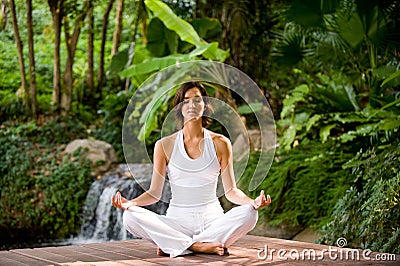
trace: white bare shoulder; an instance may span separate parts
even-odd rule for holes
[[[225,136],[221,134],[215,132],[209,131],[211,137],[213,141],[214,145],[216,149],[217,154],[219,157],[223,154],[227,153],[230,149],[231,145],[230,139]]]
[[[228,139],[227,137],[223,135],[209,130],[210,135],[213,141],[217,144],[218,141],[219,144],[224,143],[230,143],[229,137]]]
[[[164,154],[165,158],[168,164],[170,158],[172,154],[173,149],[176,137],[177,137],[178,132],[173,133],[173,134],[163,137],[156,142],[156,145],[160,145],[160,147],[162,150]]]

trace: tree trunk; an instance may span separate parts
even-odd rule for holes
[[[0,16],[2,24],[1,26],[0,24],[0,30],[2,30],[6,28],[8,23],[8,14],[9,8],[8,10],[7,0],[2,0],[1,7],[1,12]]]
[[[61,91],[61,99],[60,103],[61,113],[64,117],[71,109],[72,103],[72,92],[73,84],[72,77],[73,65],[72,60],[73,62],[71,47],[71,37],[69,31],[69,21],[67,16],[64,16],[63,20],[64,28],[64,32],[67,51],[67,57],[64,74],[64,84],[65,88]]]
[[[29,94],[27,88],[26,76],[25,69],[23,53],[23,44],[20,37],[17,18],[16,15],[16,11],[15,4],[14,0],[10,0],[10,9],[12,18],[14,33],[15,40],[17,48],[18,54],[18,58],[20,71],[21,81],[21,86],[23,91],[23,95],[24,105],[28,112],[30,112],[30,103]]]
[[[144,5],[143,1],[139,1],[138,3],[138,7],[136,9],[135,19],[133,35],[132,37],[132,41],[129,48],[128,56],[128,60],[126,66],[126,67],[130,66],[133,61],[134,55],[135,54],[136,38],[139,23],[140,19],[142,23],[142,43],[145,45],[147,43],[146,34],[146,26],[143,27],[143,24],[146,24],[146,13],[144,12],[142,13]],[[130,84],[130,78],[126,78],[125,83],[125,90],[128,91]]]
[[[117,1],[116,16],[116,22],[113,37],[113,45],[111,54],[113,55],[117,53],[119,48],[121,38],[122,26],[123,18],[124,4],[124,0],[119,0]]]
[[[144,7],[145,5],[143,0],[140,0],[139,3],[139,11],[138,15],[141,19],[141,23],[142,41],[143,45],[146,45],[148,41],[147,38],[147,15],[146,11]]]
[[[30,86],[30,100],[31,112],[32,116],[36,118],[37,114],[37,110],[36,83],[36,68],[35,64],[34,41],[33,29],[32,20],[32,0],[28,0],[26,1],[27,11],[27,25],[28,37],[29,59],[29,64]]]
[[[64,15],[64,29],[65,37],[67,52],[67,57],[65,69],[64,76],[65,89],[61,93],[61,111],[64,116],[71,111],[72,102],[73,80],[73,66],[76,48],[83,23],[87,14],[90,0],[87,0],[81,12],[77,17],[75,21],[75,26],[72,36],[70,32],[68,17]]]
[[[105,46],[106,38],[108,21],[110,12],[115,1],[116,0],[110,0],[108,4],[107,8],[103,16],[102,30],[101,35],[101,40],[100,59],[99,63],[98,82],[98,87],[97,91],[100,93],[100,97],[101,97],[103,84],[104,74],[104,66]]]
[[[49,5],[52,16],[54,35],[54,44],[53,67],[53,87],[52,100],[53,110],[57,113],[59,112],[61,99],[61,71],[60,54],[61,36],[61,32],[63,12],[63,6],[64,0],[48,0],[48,5]]]
[[[95,90],[94,83],[94,23],[93,8],[93,4],[91,0],[89,4],[88,17],[88,59],[87,57],[88,62],[87,83],[88,89],[89,99],[94,99],[95,93],[94,88]]]

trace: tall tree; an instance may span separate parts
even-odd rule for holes
[[[65,68],[64,77],[65,89],[61,91],[61,103],[60,103],[62,114],[65,115],[71,110],[72,104],[73,78],[73,67],[76,49],[82,27],[88,11],[89,5],[90,0],[86,0],[83,5],[82,9],[76,10],[77,14],[74,23],[75,26],[71,35],[69,24],[69,14],[64,14],[63,18],[64,24],[63,22],[64,28],[65,37],[67,52],[67,58]]]
[[[132,64],[135,52],[136,40],[137,31],[138,31],[139,22],[141,22],[142,36],[142,42],[145,46],[147,43],[146,33],[147,29],[146,27],[147,23],[147,14],[144,7],[144,2],[143,0],[139,0],[137,4],[136,10],[135,13],[135,20],[134,27],[131,44],[130,45],[128,53],[128,60],[126,65],[127,67],[131,65]],[[130,78],[126,78],[125,83],[125,88],[126,92],[129,88],[130,84]]]
[[[28,37],[29,59],[29,65],[30,87],[30,105],[31,113],[35,118],[37,114],[37,112],[36,81],[36,66],[35,62],[34,43],[34,39],[32,19],[32,0],[28,0],[26,1],[27,13],[27,25]]]
[[[17,48],[19,65],[21,81],[21,85],[23,92],[24,98],[23,96],[25,106],[28,111],[29,113],[30,111],[30,104],[29,93],[27,89],[27,85],[25,68],[23,52],[23,45],[22,41],[20,37],[18,22],[16,14],[15,0],[10,0],[10,9],[12,18],[14,34],[15,41]]]
[[[114,32],[113,37],[113,43],[112,50],[111,54],[113,55],[117,53],[118,52],[119,44],[120,46],[122,28],[123,18],[124,4],[124,0],[117,0],[116,15],[116,20]]]
[[[8,23],[8,14],[9,10],[8,7],[7,2],[6,0],[2,0],[0,10],[0,30],[2,30],[6,28]]]
[[[59,110],[61,99],[61,71],[60,54],[61,34],[62,24],[63,10],[64,0],[48,0],[48,4],[52,15],[53,28],[54,32],[54,39],[53,72],[53,85],[52,104],[56,112]]]
[[[109,15],[112,9],[115,0],[110,0],[108,3],[107,7],[103,15],[102,26],[101,37],[101,41],[100,56],[99,60],[98,81],[98,87],[97,91],[101,94],[102,92],[104,76],[104,65],[105,47],[107,31],[109,18]]]
[[[87,52],[88,59],[87,57],[88,62],[87,81],[88,90],[90,99],[93,99],[95,86],[94,85],[94,20],[93,11],[94,7],[92,1],[89,2],[88,17],[88,54]]]

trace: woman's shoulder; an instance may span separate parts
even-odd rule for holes
[[[171,134],[163,137],[156,141],[162,143],[164,144],[175,140],[178,133],[179,132],[175,132]]]
[[[169,158],[172,152],[174,146],[175,140],[177,136],[178,132],[176,132],[169,135],[165,136],[160,139],[156,141],[155,145],[157,148],[157,146],[161,149],[162,149],[164,155],[168,158]]]
[[[222,134],[221,134],[208,130],[210,134],[210,136],[214,143],[217,148],[225,148],[231,146],[231,142],[230,142],[229,138],[228,138]]]

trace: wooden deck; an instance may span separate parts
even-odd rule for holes
[[[204,254],[200,254],[181,256],[176,258],[162,257],[156,255],[156,246],[144,240],[132,240],[102,243],[25,249],[16,249],[5,251],[0,251],[0,265],[116,265],[139,265],[143,266],[152,265],[263,265],[267,264],[274,265],[304,265],[308,264],[321,265],[400,265],[400,255],[393,255],[371,252],[366,254],[367,260],[363,256],[363,250],[359,250],[331,247],[323,245],[264,237],[248,235],[237,241],[229,250],[230,256],[223,256]],[[381,260],[377,261],[377,258],[381,258],[385,257],[386,261]],[[314,255],[310,250],[316,251]]]

